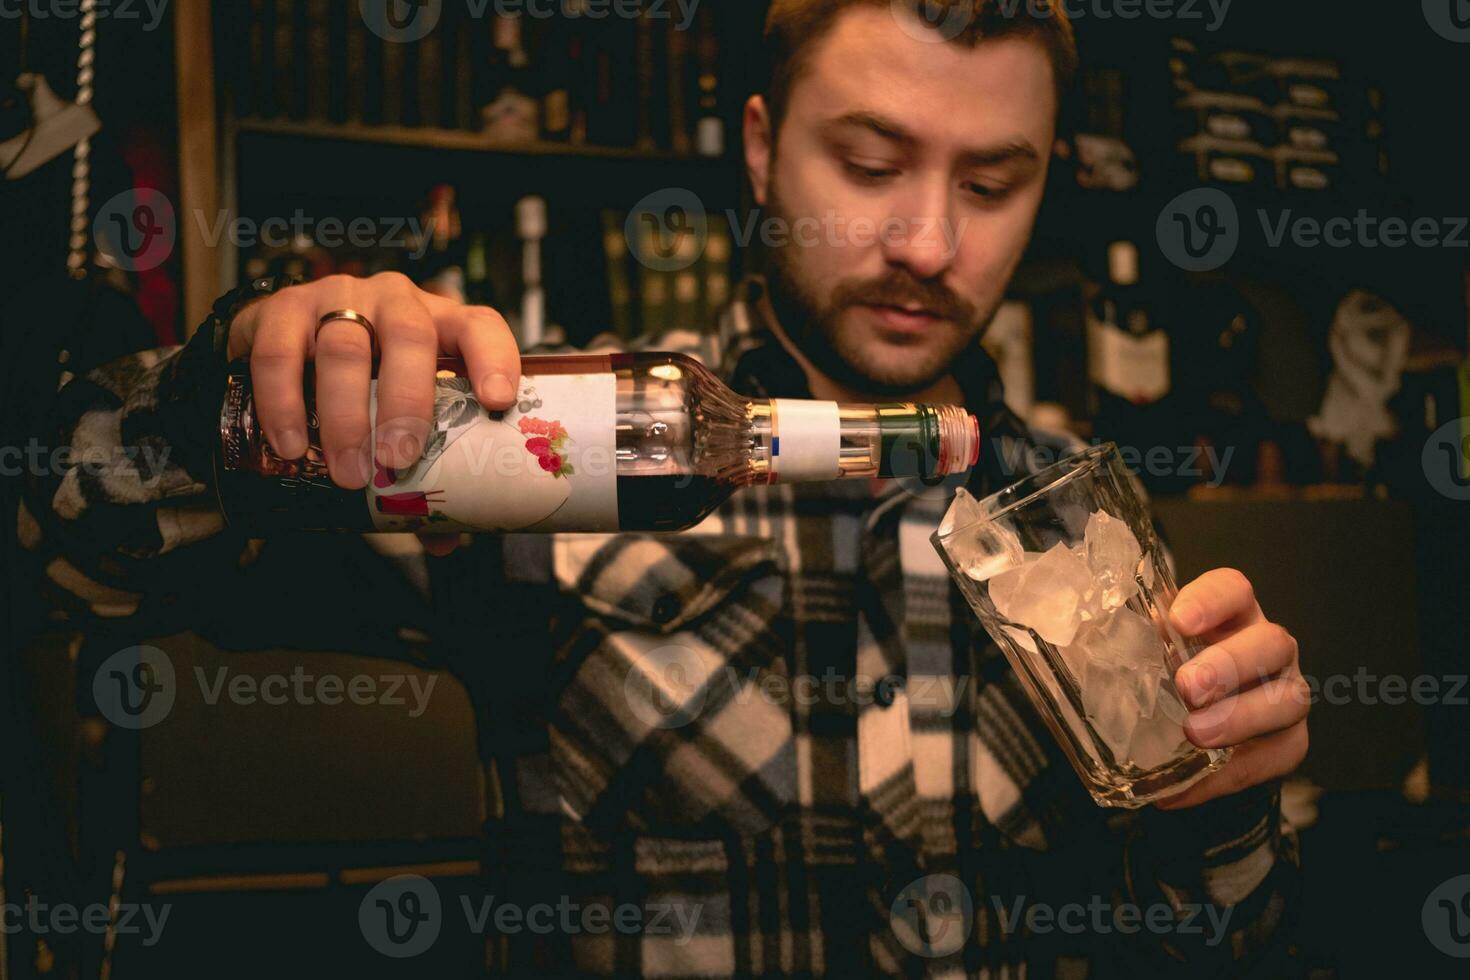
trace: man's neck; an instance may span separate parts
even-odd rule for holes
[[[891,393],[879,395],[840,383],[822,371],[800,350],[783,329],[773,311],[769,308],[765,311],[772,330],[782,347],[796,360],[806,377],[812,397],[817,400],[859,404],[895,400]],[[943,377],[923,389],[908,394],[902,399],[919,403],[965,405],[965,399],[962,388],[952,373],[946,373]]]

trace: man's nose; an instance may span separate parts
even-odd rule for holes
[[[934,279],[947,270],[953,260],[954,244],[948,231],[950,227],[948,189],[936,181],[933,185],[915,189],[915,193],[904,197],[880,229],[880,242],[885,259],[891,265],[904,267],[916,278],[923,280]]]

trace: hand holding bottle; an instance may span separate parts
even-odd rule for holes
[[[246,306],[237,316],[230,331],[229,359],[248,359],[256,414],[266,437],[282,458],[298,458],[308,452],[306,369],[311,361],[322,447],[333,482],[346,489],[363,489],[374,474],[373,460],[386,467],[408,467],[420,459],[430,429],[438,358],[445,355],[461,358],[480,403],[495,411],[509,407],[515,399],[521,364],[517,343],[504,318],[487,306],[468,306],[421,290],[402,274],[389,272],[365,278],[338,275],[284,289]],[[368,413],[375,352],[378,358],[376,426]],[[346,309],[370,320],[373,331],[350,319],[321,320]]]

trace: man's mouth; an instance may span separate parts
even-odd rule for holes
[[[945,321],[944,317],[935,311],[916,305],[863,304],[864,308],[872,313],[883,326],[893,331],[903,333],[917,333],[926,331]]]

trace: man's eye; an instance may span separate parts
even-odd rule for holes
[[[847,173],[856,180],[867,182],[878,182],[896,176],[899,171],[894,168],[887,168],[879,166],[861,164],[850,161],[844,161],[844,167]]]
[[[964,189],[976,198],[991,203],[1002,200],[1011,192],[1011,187],[1007,185],[990,185],[973,181],[964,183]]]

